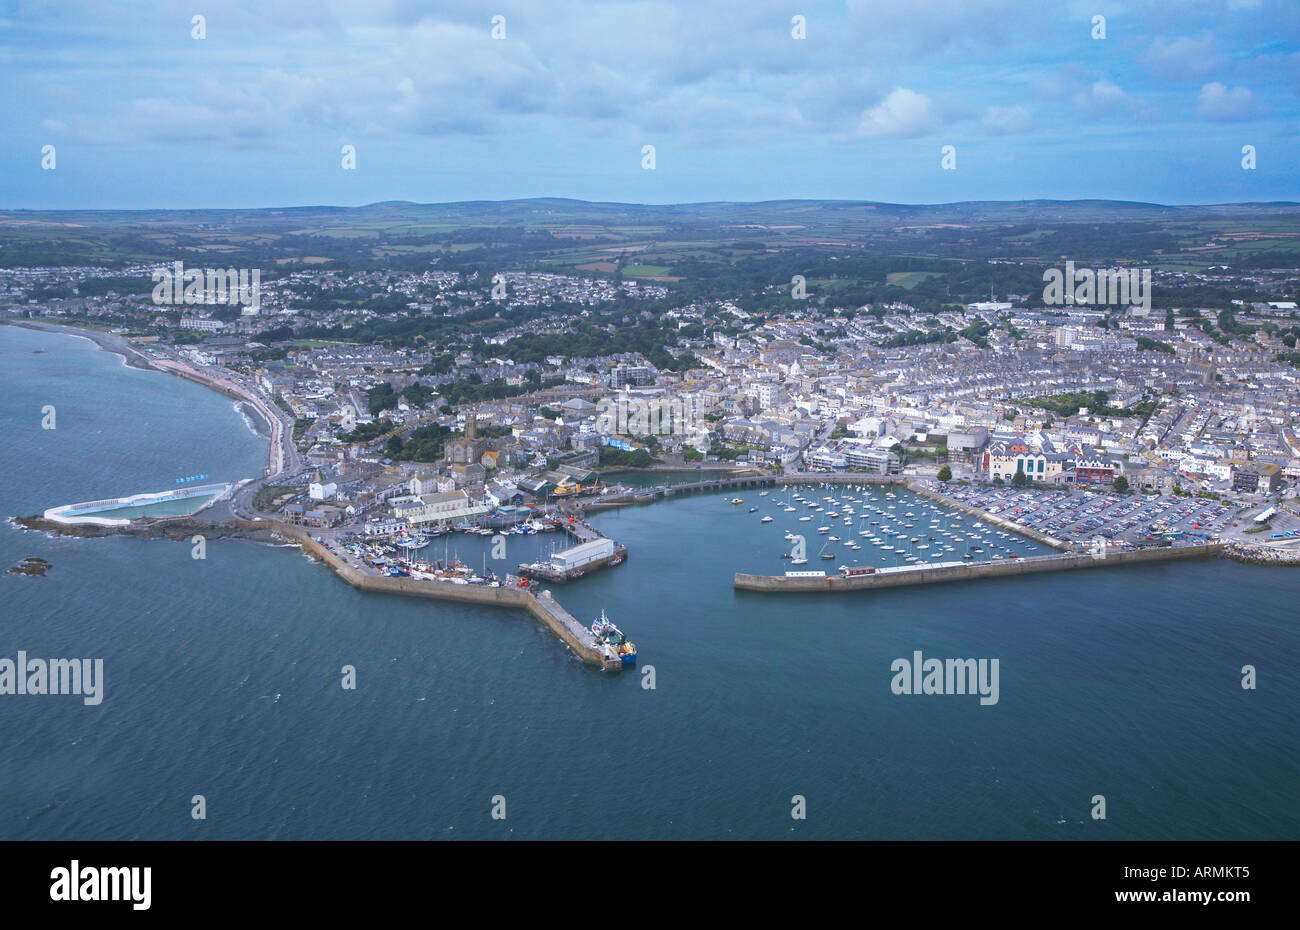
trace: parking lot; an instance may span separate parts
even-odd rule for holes
[[[1242,522],[1241,510],[1216,500],[1165,495],[1127,495],[1070,488],[1055,490],[947,486],[945,494],[969,505],[1061,539],[1085,543],[1099,537],[1118,545],[1150,544],[1152,540],[1170,540],[1175,545],[1196,543],[1207,539],[1234,536],[1233,525],[1239,523],[1238,529],[1249,528],[1249,521]]]

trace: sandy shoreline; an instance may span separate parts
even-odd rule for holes
[[[108,333],[37,320],[17,319],[4,319],[0,323],[38,331],[82,337],[93,342],[103,350],[121,356],[128,366],[143,370],[158,370],[143,353],[131,346],[123,337]]]

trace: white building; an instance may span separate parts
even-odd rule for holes
[[[551,558],[553,570],[565,572],[613,557],[615,549],[613,539],[602,537],[554,554]]]
[[[784,402],[784,392],[780,384],[774,381],[759,381],[754,384],[754,395],[760,409],[766,410],[780,407]]]

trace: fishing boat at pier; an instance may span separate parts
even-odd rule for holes
[[[635,664],[637,656],[636,646],[627,640],[623,633],[607,617],[603,609],[600,618],[594,621],[591,626],[591,631],[595,638],[597,644],[605,647],[609,653],[618,657],[624,666]]]

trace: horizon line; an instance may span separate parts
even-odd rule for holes
[[[1229,207],[1300,207],[1300,202],[1280,200],[1252,201],[1225,201],[1202,203],[1173,203],[1105,198],[1059,198],[1037,197],[1014,200],[1002,199],[919,202],[899,202],[855,199],[820,198],[778,198],[767,200],[723,200],[655,202],[592,200],[560,196],[534,196],[513,198],[440,201],[384,200],[352,205],[320,203],[309,204],[220,207],[92,207],[46,208],[0,207],[0,213],[148,213],[171,212],[226,212],[292,210],[359,210],[383,206],[404,206],[423,207],[520,204],[543,202],[560,202],[593,206],[648,208],[679,208],[717,206],[757,206],[787,204],[827,204],[903,208],[933,208],[984,205],[1047,204],[1070,205],[1095,204],[1135,206],[1168,209],[1183,209]]]

